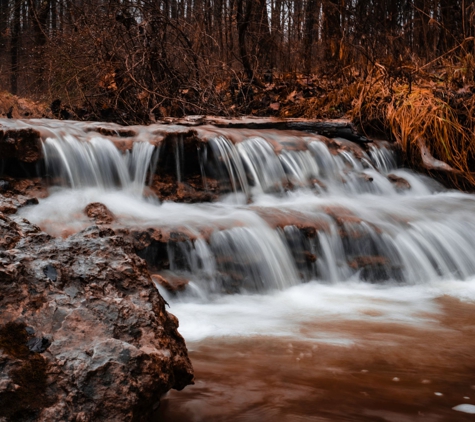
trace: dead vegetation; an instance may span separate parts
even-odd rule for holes
[[[0,91],[0,117],[5,118],[13,118],[17,119],[26,118],[51,117],[51,113],[47,105],[43,102],[39,101],[35,101],[17,96],[5,91]]]
[[[411,75],[411,81],[403,78],[388,82],[386,69],[378,69],[374,76],[360,85],[358,94],[353,103],[350,115],[353,121],[359,125],[361,129],[370,134],[382,134],[395,140],[403,153],[403,157],[410,166],[428,171],[448,182],[450,186],[470,190],[475,189],[475,112],[474,58],[469,55],[455,65],[447,62],[430,73],[414,70]]]

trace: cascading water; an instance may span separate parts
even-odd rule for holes
[[[446,295],[473,302],[475,294],[475,196],[447,190],[429,178],[397,166],[396,157],[389,144],[382,142],[361,146],[344,139],[328,140],[312,133],[288,131],[223,129],[204,127],[189,128],[154,125],[147,128],[133,128],[135,135],[127,140],[99,133],[99,125],[33,121],[18,123],[22,127],[42,127],[43,147],[49,180],[58,187],[38,205],[22,209],[21,214],[54,235],[69,234],[91,224],[82,211],[89,202],[102,202],[117,216],[116,227],[140,231],[157,230],[164,239],[139,252],[151,269],[165,278],[185,280],[183,291],[170,292],[158,286],[180,321],[180,332],[198,350],[205,340],[216,339],[215,345],[230,353],[219,339],[272,338],[290,339],[312,345],[295,358],[300,362],[315,352],[314,343],[353,344],[355,332],[339,328],[338,334],[329,322],[344,321],[346,325],[372,323],[376,320],[429,328]],[[146,199],[142,194],[154,174],[176,184],[178,198],[191,187],[201,186],[205,193],[215,188],[222,194],[216,202],[187,204],[168,200],[161,202],[148,192]],[[257,347],[253,344],[237,348],[244,355]],[[196,352],[197,361],[210,359],[207,353]],[[278,357],[294,353],[290,344]],[[195,420],[214,420],[198,406],[204,416]],[[249,409],[251,421],[259,416]],[[120,127],[111,125],[110,130],[120,132]],[[326,322],[325,328],[314,324]],[[204,400],[193,396],[190,400]]]
[[[281,289],[295,284],[297,280],[342,281],[357,278],[374,282],[391,280],[399,282],[415,283],[452,277],[465,278],[475,275],[475,266],[470,258],[475,252],[475,219],[472,215],[475,203],[472,196],[444,191],[437,183],[404,169],[397,169],[394,154],[385,143],[371,144],[367,151],[349,141],[338,138],[329,142],[302,132],[296,144],[295,133],[258,131],[233,142],[234,131],[223,129],[219,136],[202,135],[209,140],[197,157],[203,182],[218,175],[237,194],[242,191],[248,199],[197,205],[140,203],[150,169],[157,168],[159,146],[153,142],[157,126],[141,132],[128,148],[119,148],[120,142],[84,129],[77,123],[59,130],[56,124],[50,122],[43,146],[47,172],[53,182],[91,193],[101,190],[100,199],[121,217],[122,224],[183,227],[196,233],[179,255],[187,255],[186,259],[170,259],[173,269],[206,289],[230,291]],[[209,246],[208,258],[213,260],[214,276],[200,280],[200,271],[188,262],[197,261],[197,241]],[[182,183],[184,172],[184,135],[179,133],[172,138],[177,183]],[[72,211],[78,212],[85,204],[79,200],[69,211],[61,210],[60,221],[67,226]],[[118,198],[137,195],[135,204],[126,209]],[[26,210],[24,215],[41,224],[41,212]],[[39,208],[53,205],[54,197],[49,197]],[[205,237],[197,227],[208,226]]]
[[[118,187],[128,190],[133,190],[140,194],[143,192],[147,173],[151,165],[154,146],[146,142],[138,142],[134,143],[132,150],[122,154],[109,139],[98,137],[93,137],[85,143],[70,135],[59,138],[47,138],[43,145],[43,149],[48,173],[54,178],[58,178],[60,182],[70,186],[75,189],[87,187],[98,187],[106,190]]]

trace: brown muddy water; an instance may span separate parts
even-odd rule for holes
[[[285,338],[264,336],[215,338],[189,343],[190,354],[196,373],[195,384],[180,392],[173,391],[163,398],[156,420],[169,422],[202,421],[348,421],[474,421],[475,415],[454,410],[455,405],[468,404],[475,405],[475,303],[468,303],[446,296],[433,300],[439,308],[439,312],[419,316],[428,319],[423,325],[378,320],[381,312],[368,310],[365,320],[323,320],[310,324],[302,324],[300,329],[304,338],[306,330],[325,332],[331,340],[323,341],[299,341],[295,338]]]

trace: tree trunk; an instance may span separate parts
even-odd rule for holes
[[[247,31],[249,26],[251,15],[253,8],[253,0],[237,0],[237,21],[238,37],[239,51],[242,64],[245,72],[248,78],[251,83],[254,79],[254,72],[251,65],[248,53],[246,40],[247,36]],[[245,9],[243,4],[245,1]]]
[[[40,4],[37,6],[35,0],[30,0],[30,8],[33,15],[33,29],[34,37],[35,57],[36,85],[39,92],[42,92],[44,88],[44,75],[43,52],[47,39],[47,21],[50,8],[50,0],[42,0]]]
[[[318,10],[320,6],[320,2],[316,0],[307,0],[306,8],[305,13],[305,25],[303,41],[303,50],[304,66],[304,70],[306,74],[310,74],[312,67],[312,49],[313,43],[317,41],[318,30],[317,28]]]
[[[14,0],[13,7],[13,13],[11,43],[10,49],[11,59],[11,91],[14,95],[18,95],[18,87],[19,65],[18,67],[19,59],[19,46],[20,26],[21,0]]]
[[[0,55],[2,55],[6,52],[7,42],[8,14],[9,16],[9,0],[0,0]]]
[[[325,45],[324,48],[324,52],[325,60],[329,63],[334,63],[338,58],[339,48],[342,35],[341,30],[340,13],[338,0],[324,0],[323,5],[323,33]]]

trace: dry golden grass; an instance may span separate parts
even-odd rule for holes
[[[358,98],[353,105],[351,117],[363,127],[378,126],[391,135],[398,144],[410,164],[422,168],[421,149],[421,142],[434,157],[450,166],[454,170],[446,172],[446,176],[456,187],[474,189],[475,185],[475,175],[473,171],[475,162],[475,137],[474,133],[475,121],[474,110],[475,100],[469,91],[456,92],[448,88],[433,84],[426,85],[421,81],[411,87],[407,84],[394,84],[390,89],[382,78],[362,87]]]
[[[311,118],[334,117],[332,111],[339,108],[348,108],[347,116],[364,132],[371,137],[374,133],[383,134],[397,142],[407,163],[417,169],[427,171],[433,170],[424,163],[421,156],[421,143],[434,158],[446,164],[438,175],[449,181],[453,187],[470,190],[475,190],[475,96],[468,87],[473,86],[473,81],[465,80],[465,87],[461,89],[453,83],[456,78],[466,78],[469,66],[465,64],[463,68],[448,65],[443,68],[443,78],[422,72],[414,73],[411,83],[404,79],[390,78],[384,68],[376,69],[367,79],[347,85],[318,98],[312,98],[300,104],[284,108],[285,115],[298,115]]]

